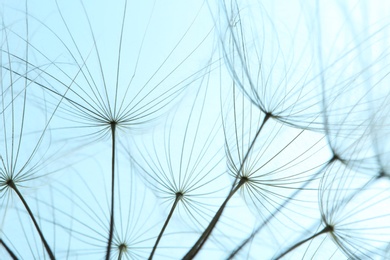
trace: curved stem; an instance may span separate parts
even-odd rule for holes
[[[12,252],[12,251],[5,243],[2,239],[0,239],[0,243],[5,249],[13,260],[18,260],[17,256]]]
[[[277,257],[273,259],[279,259],[281,258],[290,252],[297,248],[301,245],[315,238],[320,235],[328,232],[332,232],[333,231],[333,227],[329,225],[327,225],[327,226],[317,233],[295,244],[286,250]]]
[[[115,134],[116,122],[111,122],[112,142],[112,151],[111,172],[111,199],[110,220],[110,224],[109,235],[106,253],[106,260],[109,260],[110,258],[111,246],[113,237],[114,221],[114,194],[115,188],[114,190],[115,170]]]
[[[266,114],[262,123],[252,141],[242,161],[239,169],[237,173],[237,175],[234,185],[233,183],[233,188],[234,186],[237,181],[238,177],[244,166],[252,150],[257,139],[260,134],[261,131],[265,124],[271,116],[271,114]]]
[[[178,203],[182,197],[183,195],[179,193],[177,195],[176,193],[176,198],[167,218],[164,224],[156,241],[152,251],[149,257],[149,260],[151,260],[153,257],[158,245],[161,238],[171,218],[176,207]]]
[[[9,180],[7,183],[9,187],[13,189],[16,193],[22,202],[28,213],[33,222],[36,229],[44,245],[45,249],[49,256],[51,260],[53,260],[56,258],[55,257],[47,242],[44,237],[38,224],[36,221],[35,217],[34,217],[32,212],[24,198],[18,189],[13,181],[14,180]]]

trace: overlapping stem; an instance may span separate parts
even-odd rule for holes
[[[272,115],[267,113],[265,116],[263,121],[252,141],[241,163],[234,182],[232,188],[227,197],[211,221],[208,226],[194,245],[183,258],[185,260],[193,259],[200,250],[210,235],[220,218],[228,202],[231,198],[241,187],[244,183],[245,184],[249,179],[243,176],[240,177],[240,174],[246,162],[263,127],[268,120]]]
[[[18,196],[22,202],[28,213],[33,222],[36,229],[41,239],[46,251],[48,254],[51,260],[53,260],[56,258],[55,257],[43,234],[31,210],[24,198],[17,187],[16,186],[13,180],[9,180],[7,183],[8,186],[13,189]]]

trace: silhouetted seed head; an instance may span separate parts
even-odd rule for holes
[[[127,244],[126,243],[122,243],[118,245],[118,247],[119,251],[123,253],[127,252],[128,248]]]
[[[271,113],[273,112],[266,112],[265,116],[265,120],[269,119],[270,118],[276,118],[274,119],[279,118]]]
[[[245,183],[249,182],[249,178],[246,176],[242,176],[241,178],[241,182],[244,183]]]
[[[116,131],[115,130],[118,124],[118,121],[114,120],[111,120],[109,123],[112,131]]]
[[[14,181],[12,179],[8,179],[6,182],[7,186],[12,188],[13,189],[16,187]]]
[[[176,198],[179,200],[183,198],[184,194],[184,193],[180,191],[176,193]]]
[[[324,232],[334,232],[334,226],[329,224],[327,224],[324,230]]]
[[[385,178],[388,177],[386,178],[390,177],[382,168],[377,176],[377,179]]]
[[[338,161],[344,164],[345,164],[345,160],[343,160],[335,151],[331,151],[333,152],[333,156],[330,160],[329,162],[332,163],[330,162]]]

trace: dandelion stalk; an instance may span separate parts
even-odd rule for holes
[[[164,224],[159,234],[152,251],[149,257],[150,260],[152,259],[156,250],[160,240],[170,220],[177,205],[180,200],[182,199],[183,195],[182,193],[177,193],[176,196],[174,203]]]
[[[279,259],[286,255],[287,254],[300,246],[308,241],[309,241],[325,233],[332,232],[333,232],[334,229],[333,226],[329,225],[328,225],[322,229],[322,230],[311,236],[310,237],[303,240],[295,244],[286,250],[275,258],[273,259]]]
[[[110,258],[111,246],[113,237],[114,227],[114,193],[115,189],[114,185],[115,175],[115,134],[116,124],[117,124],[114,120],[113,122],[111,122],[112,143],[112,152],[111,173],[111,199],[110,220],[110,224],[109,235],[106,253],[106,260],[109,260]]]
[[[30,208],[22,195],[19,190],[16,186],[13,180],[12,181],[11,179],[7,181],[7,185],[14,190],[22,202],[28,213],[33,222],[34,225],[44,245],[45,249],[47,252],[51,260],[53,260],[56,258],[55,257],[42,232]]]
[[[124,254],[126,253],[128,249],[127,250],[127,245],[122,243],[122,244],[119,245],[119,253],[118,260],[121,260],[122,259]]]
[[[238,190],[248,181],[248,178],[244,176],[240,177],[240,174],[250,154],[259,135],[265,124],[272,115],[267,113],[265,116],[263,121],[252,141],[242,161],[239,169],[237,173],[236,179],[229,194],[203,233],[194,245],[183,258],[186,260],[193,259],[200,250],[209,237],[214,228],[222,215],[223,211],[225,208],[228,202],[231,198],[236,192]],[[237,182],[237,181],[238,179],[241,179]]]
[[[0,243],[5,249],[10,256],[13,260],[17,260],[18,259],[16,255],[13,252],[2,239],[0,239]]]

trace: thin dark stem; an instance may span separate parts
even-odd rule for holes
[[[121,243],[123,244],[119,245],[119,251],[118,260],[121,260],[122,259],[124,254],[127,250],[127,248],[126,244]]]
[[[5,249],[11,257],[13,260],[18,260],[17,256],[16,256],[12,251],[5,243],[2,239],[0,239],[0,243]]]
[[[149,257],[149,260],[151,260],[153,257],[158,245],[161,238],[170,220],[177,205],[181,198],[182,198],[183,194],[179,193],[177,195],[176,193],[176,198],[167,218],[164,224],[156,241],[152,251]]]
[[[329,225],[327,225],[327,226],[317,233],[295,244],[278,256],[279,257],[273,258],[276,259],[276,260],[281,258],[287,254],[300,246],[308,241],[309,241],[315,238],[320,235],[328,232],[332,232],[333,231],[333,227]]]
[[[231,190],[228,196],[220,207],[219,209],[209,224],[209,225],[195,244],[191,249],[183,258],[183,260],[186,260],[193,259],[200,250],[204,244],[207,240],[213,230],[220,218],[228,202],[235,193],[235,192],[241,188],[241,187],[247,180],[246,178],[242,178],[235,188]]]
[[[242,170],[248,157],[251,152],[258,137],[261,131],[265,124],[271,116],[272,115],[267,113],[265,116],[263,121],[261,125],[256,133],[256,134],[247,151],[243,159],[239,169],[237,173],[236,182],[237,182],[238,177]],[[234,183],[233,188],[235,184],[236,183]]]
[[[271,114],[266,114],[263,121],[251,143],[240,165],[240,167],[237,173],[236,179],[229,194],[211,221],[206,229],[191,249],[187,253],[183,258],[185,260],[193,259],[200,250],[210,235],[220,218],[228,202],[235,193],[236,191],[240,189],[242,185],[246,183],[249,180],[246,178],[240,178],[240,174],[246,162],[263,127],[268,120],[271,116]],[[240,180],[237,185],[237,179],[241,179]]]
[[[36,229],[37,230],[47,252],[51,260],[53,260],[56,258],[55,257],[48,244],[44,237],[43,233],[42,233],[40,228],[32,212],[24,198],[18,189],[13,181],[14,180],[9,180],[7,183],[9,187],[13,189],[16,193],[22,202],[28,213],[33,222]]]
[[[114,194],[115,188],[114,190],[115,170],[115,134],[116,122],[111,122],[112,142],[112,148],[111,177],[111,201],[110,220],[110,224],[109,235],[106,253],[106,260],[109,260],[110,258],[111,245],[112,243],[114,228]]]

